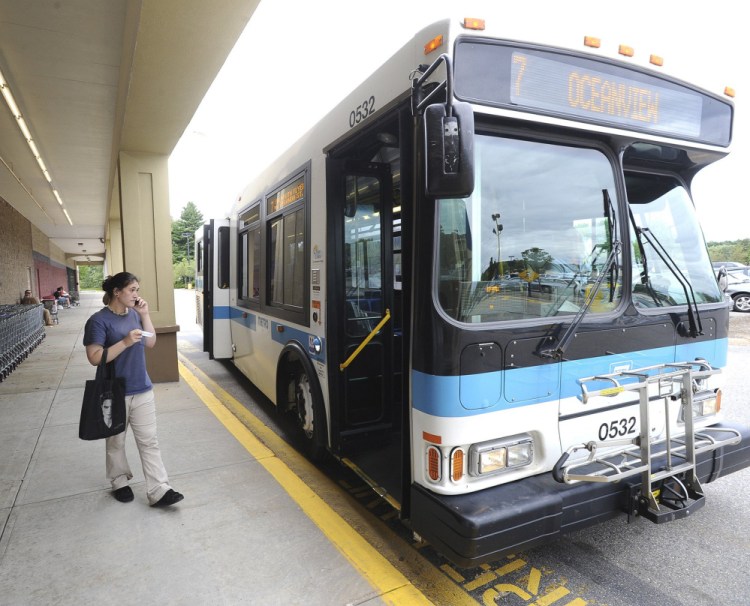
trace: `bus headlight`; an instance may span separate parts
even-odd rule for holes
[[[720,388],[713,391],[704,391],[693,395],[692,405],[694,418],[706,417],[715,415],[719,413],[721,408],[721,403],[722,393]],[[684,422],[684,409],[680,409],[679,422]]]
[[[705,392],[700,397],[694,396],[693,401],[694,416],[699,417],[708,416],[717,414],[720,410],[721,404],[721,390],[717,389],[715,392]]]
[[[508,459],[507,463],[509,468],[524,466],[530,464],[533,458],[533,445],[531,440],[521,442],[508,447]]]
[[[470,474],[475,476],[490,474],[527,465],[533,461],[533,439],[527,434],[499,440],[495,440],[472,445],[469,450],[469,462]]]

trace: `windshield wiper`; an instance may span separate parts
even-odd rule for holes
[[[617,216],[608,189],[604,188],[602,191],[604,207],[604,216],[607,221],[609,240],[611,242],[615,240],[615,234],[617,234]],[[619,280],[619,265],[614,263],[614,271],[609,272],[609,264],[605,270],[610,276],[610,293],[609,302],[614,302],[615,287]],[[611,262],[608,257],[607,263]],[[618,246],[621,244],[618,241]]]
[[[635,228],[639,241],[641,237],[647,241],[665,264],[671,273],[675,276],[682,287],[687,301],[687,310],[689,326],[688,336],[695,338],[703,334],[702,324],[695,295],[690,283],[653,232],[649,228],[636,226]],[[645,250],[644,252],[644,263],[645,261]]]
[[[595,244],[583,263],[580,264],[578,269],[565,285],[563,292],[568,293],[572,287],[574,293],[580,284],[580,280],[583,275],[582,267],[588,267],[589,274],[594,271],[601,255],[610,248],[609,243],[614,240],[614,236],[617,232],[617,220],[615,210],[611,198],[607,189],[602,189],[604,211],[604,215],[608,228],[608,239],[606,244]],[[619,278],[619,265],[615,265],[615,272],[609,273],[610,279],[610,286],[609,303],[614,302],[615,288]],[[568,300],[567,296],[559,298],[555,307],[545,314],[547,316],[554,316]],[[609,270],[609,259],[605,260],[604,270],[600,273],[603,275]]]
[[[640,282],[653,301],[658,306],[662,306],[662,303],[652,285],[649,270],[648,260],[641,235],[631,208],[629,212],[632,227],[635,233],[637,243],[640,254],[643,270],[640,274]]]
[[[593,302],[600,288],[610,271],[611,270],[616,276],[618,272],[617,259],[621,249],[621,241],[615,240],[605,262],[603,270],[597,278],[584,302],[583,306],[579,309],[567,330],[559,341],[557,347],[549,349],[539,350],[539,356],[547,358],[553,358],[562,360],[566,351],[575,332],[585,316]],[[614,294],[610,293],[611,301]],[[614,283],[618,282],[615,278]]]

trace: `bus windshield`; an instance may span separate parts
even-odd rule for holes
[[[722,295],[715,278],[692,202],[686,189],[678,180],[670,176],[638,173],[628,173],[625,178],[631,217],[631,231],[633,274],[633,300],[637,307],[659,307],[689,304],[688,294],[685,287],[685,281],[690,284],[696,303],[716,303],[722,301]],[[648,237],[644,237],[635,231],[648,229]],[[668,268],[673,263],[678,269],[682,276]]]
[[[525,320],[577,313],[583,304],[602,271],[609,272],[596,294],[590,313],[609,312],[618,306],[622,291],[616,267],[605,267],[617,225],[615,181],[612,162],[598,149],[484,135],[477,135],[475,142],[476,184],[474,192],[468,199],[440,199],[438,214],[438,299],[443,310],[456,321],[468,323]]]

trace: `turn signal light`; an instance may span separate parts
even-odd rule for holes
[[[438,48],[443,45],[443,36],[439,35],[434,38],[427,43],[424,47],[424,53],[425,55],[429,54]]]
[[[590,36],[584,36],[584,45],[588,47],[595,48],[601,48],[601,39],[596,37]]]
[[[663,66],[664,62],[663,58],[657,55],[651,54],[650,57],[650,62],[651,64],[656,66],[661,67]]]
[[[485,29],[485,20],[481,19],[468,18],[464,18],[463,27],[466,29],[482,31]]]
[[[455,448],[451,454],[451,480],[456,483],[462,479],[464,472],[464,460],[465,452],[460,448]]]
[[[433,482],[438,482],[441,478],[441,464],[440,466],[441,455],[440,450],[434,446],[429,446],[427,450],[427,474],[429,479]]]

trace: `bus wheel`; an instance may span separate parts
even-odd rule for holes
[[[326,422],[321,401],[310,381],[306,372],[302,370],[295,374],[294,381],[295,397],[298,422],[305,442],[308,457],[314,461],[322,460],[326,452]]]

